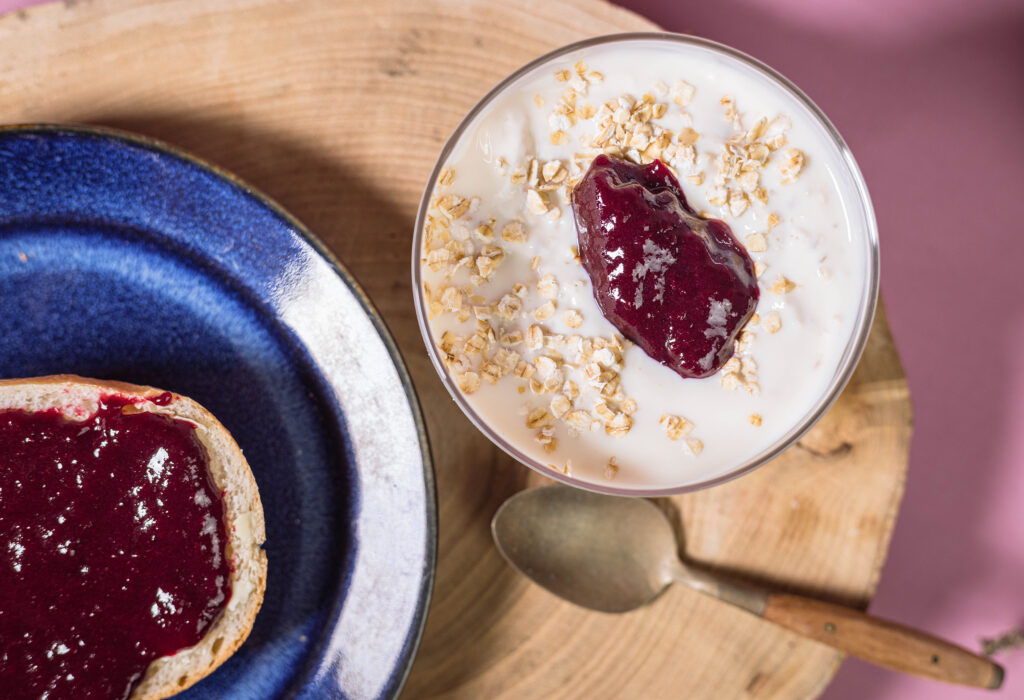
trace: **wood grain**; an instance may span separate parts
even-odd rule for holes
[[[590,613],[561,602],[508,569],[491,543],[487,522],[505,497],[542,478],[513,463],[474,430],[446,394],[428,361],[414,318],[408,270],[415,207],[441,144],[468,108],[505,74],[542,52],[589,35],[654,28],[640,17],[595,1],[399,0],[217,0],[87,1],[36,7],[0,19],[0,114],[6,122],[52,121],[103,124],[159,137],[228,168],[278,200],[319,234],[362,282],[392,329],[413,374],[432,435],[441,513],[438,572],[428,626],[404,696],[411,698],[811,698],[823,690],[841,659],[841,654],[677,586],[645,610],[621,616]],[[684,529],[688,558],[766,584],[864,608],[876,586],[903,490],[911,419],[906,382],[881,311],[863,361],[847,391],[814,431],[773,464],[726,486],[663,502]]]

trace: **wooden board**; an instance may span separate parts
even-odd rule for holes
[[[492,546],[487,522],[503,498],[542,479],[505,457],[471,427],[448,397],[428,361],[414,318],[408,273],[414,210],[442,142],[471,105],[502,76],[542,52],[588,35],[654,28],[642,18],[593,0],[496,1],[200,0],[102,2],[86,1],[41,6],[0,19],[0,115],[7,122],[53,121],[101,124],[148,134],[179,145],[232,170],[272,196],[309,225],[352,268],[381,310],[409,362],[432,434],[440,501],[440,555],[434,598],[422,646],[404,695],[410,698],[810,698],[820,693],[838,666],[839,654],[678,587],[644,610],[619,617],[590,613],[561,602],[509,570]],[[912,419],[906,383],[882,312],[852,385],[818,427],[786,455],[755,473],[725,486],[668,501],[685,529],[685,549],[691,559],[785,588],[864,607],[878,580],[903,489]]]

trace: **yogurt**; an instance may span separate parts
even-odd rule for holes
[[[522,458],[588,486],[624,491],[679,490],[720,479],[756,461],[806,422],[832,390],[868,320],[865,299],[873,299],[873,221],[855,169],[826,125],[799,97],[756,67],[708,45],[670,39],[615,41],[573,51],[536,66],[500,91],[463,127],[430,189],[418,242],[421,280],[418,304],[438,364],[468,411]],[[705,379],[683,378],[623,338],[602,314],[579,256],[570,193],[592,160],[601,152],[645,164],[659,159],[674,171],[693,210],[725,222],[754,259],[761,293],[755,315],[739,337],[733,359],[718,373]]]

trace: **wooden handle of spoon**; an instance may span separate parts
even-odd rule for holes
[[[794,595],[770,593],[763,614],[764,618],[795,632],[880,666],[940,681],[992,689],[1000,688],[1003,678],[1003,669],[988,659],[928,634],[848,608]]]

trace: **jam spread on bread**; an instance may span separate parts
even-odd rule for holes
[[[84,420],[68,420],[58,411],[0,411],[0,690],[4,698],[127,698],[154,660],[197,644],[230,600],[231,590],[222,497],[211,480],[207,454],[191,423],[139,409],[146,401],[104,396],[97,411]]]
[[[605,317],[621,332],[654,359],[686,377],[705,378],[717,372],[732,356],[737,335],[753,314],[760,296],[752,259],[724,222],[701,217],[690,208],[675,176],[659,160],[645,166],[599,154],[571,194],[581,261],[591,280],[596,299]]]

